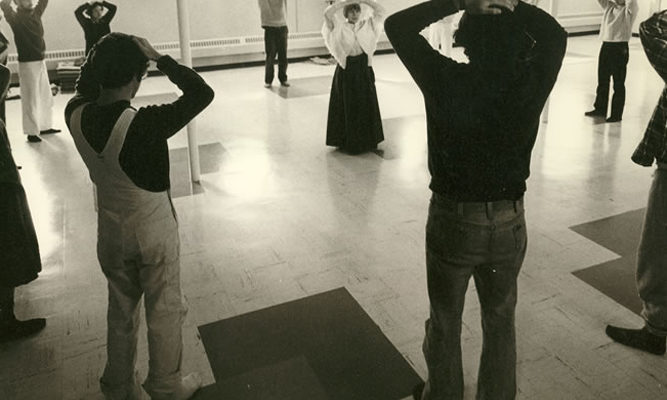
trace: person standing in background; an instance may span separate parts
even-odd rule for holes
[[[625,101],[625,81],[627,73],[627,66],[629,59],[629,51],[628,42],[632,36],[632,27],[638,12],[637,0],[597,0],[604,10],[600,31],[600,37],[603,42],[600,50],[598,62],[598,81],[593,110],[586,112],[586,116],[607,118],[610,83],[610,78],[613,78],[613,87],[614,93],[612,98],[611,113],[606,122],[618,122],[622,120]]]
[[[325,8],[322,32],[325,44],[338,63],[334,75],[330,95],[327,126],[326,145],[337,147],[352,154],[357,154],[376,149],[378,144],[384,140],[382,124],[375,83],[375,76],[372,66],[372,60],[383,25],[386,12],[383,6],[374,0],[342,0]],[[372,15],[362,17],[361,4],[365,4],[372,9]],[[342,9],[344,20],[335,14]]]
[[[84,31],[85,41],[85,54],[87,55],[94,44],[105,35],[111,32],[110,24],[117,11],[117,6],[107,1],[90,1],[79,6],[75,11],[75,16]]]
[[[456,19],[456,14],[448,16],[430,25],[429,30],[429,42],[433,48],[439,51],[444,56],[450,57],[452,51],[454,39],[453,34],[454,23]]]
[[[287,56],[288,30],[286,18],[286,0],[258,0],[261,17],[261,25],[264,30],[264,37],[266,58],[265,73],[265,88],[271,88],[274,77],[274,61],[277,54],[278,60],[278,78],[282,87],[289,87],[287,73],[288,61]]]
[[[11,4],[12,0],[1,0],[0,7],[13,32],[18,54],[20,92],[22,109],[23,130],[30,143],[41,142],[39,134],[51,134],[60,132],[59,128],[54,130],[52,123],[52,112],[53,100],[46,65],[44,61],[45,53],[44,31],[41,18],[48,4],[48,0],[38,0],[37,5],[33,7],[33,0],[13,0],[17,7],[15,11]]]
[[[16,319],[14,312],[14,296],[16,287],[33,281],[41,270],[41,264],[39,247],[26,196],[11,151],[4,124],[0,121],[0,222],[0,270],[0,343],[20,339],[34,334],[44,329],[47,321],[43,318],[37,318],[24,321]],[[0,65],[0,100],[4,100],[9,85],[10,71],[5,67]]]

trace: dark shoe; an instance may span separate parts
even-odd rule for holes
[[[657,355],[664,355],[666,351],[666,338],[664,337],[655,335],[649,332],[646,327],[639,329],[631,329],[621,328],[610,325],[606,326],[606,334],[616,342],[631,347]]]
[[[421,400],[422,398],[422,394],[424,390],[425,386],[425,383],[420,383],[414,387],[412,392],[413,398],[415,400]]]
[[[42,140],[38,136],[34,135],[28,135],[27,138],[28,142],[35,143],[41,142]]]
[[[283,87],[289,87],[291,86],[289,82],[285,81],[283,82],[282,82],[279,84]]]
[[[585,111],[585,116],[592,117],[606,117],[606,112],[605,112],[601,110],[593,109],[593,110],[586,112]]]
[[[40,131],[40,135],[53,134],[61,132],[61,130],[52,128],[49,129]]]
[[[619,122],[623,119],[621,117],[613,116],[612,116],[606,119],[607,124],[608,123],[612,123]]]
[[[45,327],[47,321],[43,318],[37,318],[24,321],[15,320],[8,322],[0,322],[0,343],[2,343],[27,337],[39,332]]]

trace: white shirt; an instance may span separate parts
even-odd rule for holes
[[[601,6],[605,9],[600,31],[600,40],[607,42],[628,42],[632,36],[632,27],[638,13],[638,7],[637,0],[626,0],[624,5],[618,5],[615,1],[607,0],[598,0]]]
[[[372,16],[361,19],[354,25],[349,23],[341,17],[337,16],[334,19],[334,26],[331,30],[326,21],[323,26],[322,33],[324,40],[326,46],[341,67],[346,69],[346,60],[348,56],[355,56],[364,53],[368,54],[368,65],[372,66],[372,56],[376,50],[379,37],[382,32],[383,26],[384,14],[374,13]]]

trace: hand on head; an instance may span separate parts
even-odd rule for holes
[[[504,8],[511,11],[518,5],[519,0],[463,0],[462,3],[465,4],[465,11],[471,14],[479,14],[496,15],[502,13],[502,9]]]
[[[147,39],[135,36],[132,36],[133,41],[134,41],[142,52],[149,60],[156,61],[163,55],[156,50],[152,46]]]

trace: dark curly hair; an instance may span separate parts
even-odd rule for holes
[[[132,36],[122,33],[114,32],[104,36],[94,45],[89,54],[86,61],[89,65],[99,84],[104,88],[109,89],[122,87],[128,83],[134,78],[140,80],[147,70],[148,66],[148,59],[133,40]]]

